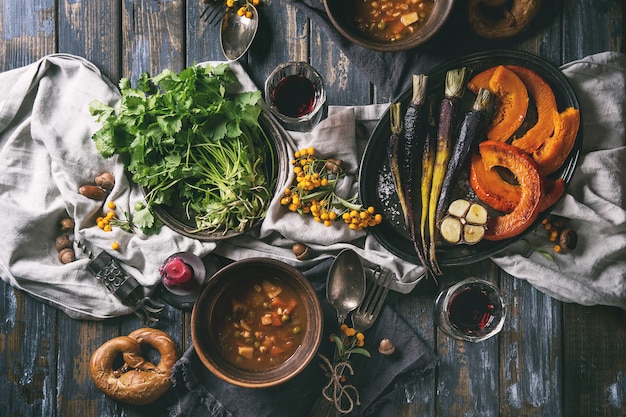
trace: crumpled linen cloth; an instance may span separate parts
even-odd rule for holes
[[[158,267],[171,253],[189,251],[201,256],[211,251],[214,245],[200,244],[197,240],[184,237],[165,227],[156,235],[131,234],[116,228],[107,234],[94,225],[108,201],[117,203],[119,218],[124,210],[132,213],[134,204],[144,200],[139,187],[129,182],[124,172],[124,166],[116,157],[105,161],[97,152],[90,136],[100,127],[89,113],[89,103],[95,99],[111,105],[119,99],[119,89],[106,80],[93,64],[76,56],[58,54],[45,57],[30,65],[0,74],[0,179],[0,228],[3,234],[3,242],[0,254],[0,277],[11,285],[59,308],[72,317],[83,319],[101,319],[133,313],[134,308],[123,303],[113,295],[86,269],[89,259],[76,248],[78,260],[64,265],[57,260],[55,239],[59,234],[59,220],[68,216],[74,219],[73,239],[85,242],[95,255],[104,250],[111,252],[111,243],[117,239],[122,249],[113,254],[146,290],[146,296],[159,281]],[[117,182],[105,202],[91,200],[77,193],[80,186],[94,181],[95,176],[106,171],[114,173]]]
[[[525,240],[520,241],[492,259],[496,264],[515,277],[526,280],[538,289],[559,300],[586,305],[602,304],[626,308],[626,95],[626,56],[620,53],[606,52],[590,56],[564,65],[561,69],[571,83],[580,103],[583,134],[583,145],[576,170],[566,190],[566,194],[551,212],[569,219],[567,226],[578,232],[578,244],[576,249],[569,253],[554,254],[551,259],[538,252],[536,248],[542,248],[550,252],[553,244],[547,241],[547,232],[540,227]]]
[[[291,417],[298,416],[307,417],[328,380],[320,365],[322,361],[318,356],[296,377],[276,387],[257,389],[242,388],[227,383],[217,378],[203,366],[192,345],[172,369],[173,386],[159,403],[166,410],[169,417]],[[360,405],[355,407],[353,411],[345,416],[376,416],[383,417],[395,415],[398,402],[402,400],[406,386],[433,369],[438,363],[435,353],[391,307],[385,305],[375,325],[365,333],[365,346],[372,354],[371,359],[352,355],[351,362],[355,369],[355,376],[350,379],[358,388],[360,396]],[[316,289],[323,307],[325,323],[336,323],[336,313],[324,298],[326,277],[333,260],[327,259],[302,271]],[[327,339],[330,333],[337,332],[337,326],[325,325],[319,353],[332,360],[334,344]],[[398,348],[393,356],[380,355],[377,351],[378,342],[383,338],[389,338]]]

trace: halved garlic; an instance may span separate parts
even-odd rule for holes
[[[463,199],[457,199],[451,203],[448,209],[448,213],[442,220],[439,226],[442,238],[449,243],[456,244],[474,244],[479,242],[484,237],[488,216],[487,209],[481,204]]]

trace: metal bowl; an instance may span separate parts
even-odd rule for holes
[[[430,15],[427,19],[425,24],[415,31],[412,35],[396,41],[389,41],[375,40],[367,36],[358,30],[353,20],[353,7],[350,1],[342,0],[324,0],[324,5],[329,19],[335,28],[346,38],[351,42],[371,50],[393,52],[409,50],[421,45],[428,41],[437,34],[444,25],[452,11],[455,1],[453,0],[436,0]]]
[[[169,205],[160,205],[152,207],[153,214],[168,227],[182,235],[203,241],[217,241],[227,239],[247,232],[261,223],[262,219],[258,219],[250,224],[245,230],[234,230],[196,231],[196,226],[194,218],[188,219],[182,204],[173,203]],[[269,180],[273,181],[273,186],[270,188],[275,191],[285,182],[289,171],[288,164],[288,154],[284,130],[280,126],[276,120],[265,109],[260,113],[259,122],[261,127],[268,136],[272,145],[274,160],[270,161],[273,165],[274,169],[272,175]]]

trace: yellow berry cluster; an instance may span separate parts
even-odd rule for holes
[[[557,216],[551,216],[550,218],[546,218],[541,221],[545,229],[548,233],[548,238],[550,242],[554,243],[553,250],[556,253],[566,252],[574,249],[576,245],[577,236],[575,231],[567,228],[567,219]]]
[[[226,7],[231,8],[238,7],[237,12],[238,16],[244,16],[251,19],[253,15],[252,10],[250,7],[251,5],[258,6],[261,0],[226,0]]]
[[[106,232],[111,232],[115,226],[121,229],[132,233],[133,231],[130,221],[122,219],[118,217],[116,212],[117,206],[115,202],[109,201],[106,206],[110,211],[96,219],[96,223],[97,227]],[[111,249],[116,250],[120,250],[120,243],[114,240],[111,245]]]
[[[348,348],[352,346],[363,347],[364,345],[365,337],[362,332],[357,332],[355,328],[350,327],[345,323],[340,326],[340,329],[343,337],[341,338],[344,346]]]
[[[341,160],[332,158],[328,159],[320,159],[315,156],[316,152],[313,146],[294,152],[294,158],[291,162],[295,176],[291,185],[285,189],[280,202],[291,211],[303,214],[310,214],[316,222],[322,223],[326,226],[330,226],[337,220],[343,220],[351,230],[361,230],[366,227],[382,223],[382,215],[376,213],[373,207],[366,208],[353,202],[356,196],[350,201],[341,198],[334,193],[338,182],[345,174],[341,167]]]
[[[115,203],[111,201],[111,202],[107,203],[107,207],[112,211],[109,211],[103,216],[98,217],[96,220],[97,227],[101,229],[106,232],[112,232],[113,228],[112,220],[117,218],[115,211],[114,211],[116,207]]]

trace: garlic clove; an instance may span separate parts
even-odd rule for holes
[[[468,223],[477,224],[486,224],[488,215],[487,211],[485,207],[481,205],[476,203],[472,203],[465,217]]]
[[[450,216],[446,216],[442,221],[440,225],[440,231],[442,238],[446,240],[447,242],[455,244],[461,242],[463,226],[461,222],[458,218]]]

